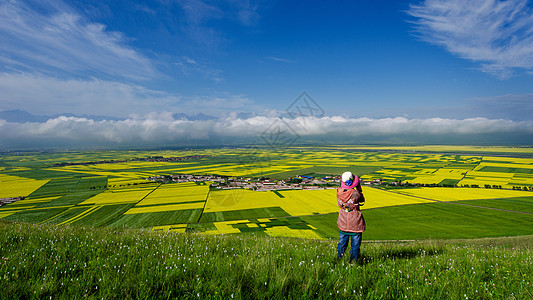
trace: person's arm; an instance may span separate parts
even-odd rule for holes
[[[351,201],[348,201],[348,203],[344,203],[344,208],[346,208],[351,211],[357,209],[358,205],[358,203],[357,199],[358,195],[359,195],[357,191],[353,191],[355,192],[351,195]]]
[[[339,197],[337,197],[337,202],[339,207],[344,209],[345,207],[344,208],[344,203],[341,201]]]
[[[356,203],[361,206],[364,205],[365,201],[364,194],[363,196],[362,189],[360,192],[358,188],[358,190],[356,190],[354,194],[355,194]]]

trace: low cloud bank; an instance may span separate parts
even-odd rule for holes
[[[29,148],[70,147],[162,146],[213,145],[250,143],[254,142],[282,146],[292,143],[319,142],[345,143],[360,142],[423,142],[457,143],[463,141],[467,143],[497,144],[533,144],[533,121],[513,121],[501,119],[474,118],[464,119],[446,119],[440,118],[418,119],[409,119],[401,117],[376,119],[368,118],[348,118],[339,116],[316,118],[297,118],[293,119],[262,116],[193,121],[164,118],[144,118],[108,121],[95,121],[91,119],[61,116],[42,123],[16,123],[0,120],[0,149]]]

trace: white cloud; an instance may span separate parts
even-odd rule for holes
[[[63,117],[52,119],[44,123],[11,123],[0,120],[0,147],[7,147],[22,144],[36,147],[43,144],[57,143],[61,145],[148,145],[178,145],[186,143],[199,144],[228,143],[256,140],[266,136],[270,137],[277,134],[297,136],[304,138],[335,138],[339,141],[368,136],[384,137],[414,135],[430,135],[437,136],[447,142],[447,137],[457,137],[484,134],[492,135],[522,134],[529,138],[533,135],[533,121],[516,122],[508,120],[477,118],[459,120],[435,118],[429,119],[388,118],[382,119],[334,117],[313,118],[305,120],[306,128],[302,127],[302,119],[283,119],[283,123],[274,117],[258,116],[246,119],[227,118],[218,120],[196,121],[173,120],[168,114],[151,114],[143,118],[129,119],[121,121],[95,121],[83,118]],[[275,122],[281,123],[280,132],[271,128]],[[523,140],[524,145],[529,141]]]
[[[45,73],[63,72],[69,75],[82,76],[98,76],[117,77],[132,79],[144,79],[153,77],[157,72],[149,59],[128,45],[125,37],[121,33],[108,31],[104,25],[88,21],[60,1],[55,1],[46,5],[46,9],[39,9],[35,8],[36,3],[26,4],[22,1],[2,1],[0,5],[0,36],[2,40],[0,44],[0,62],[19,68]]]
[[[533,67],[533,14],[526,0],[510,0],[506,1],[494,0],[473,1],[453,0],[427,0],[419,5],[411,5],[408,13],[415,18],[414,22],[418,31],[425,40],[431,43],[442,46],[448,51],[462,58],[481,63],[481,70],[503,79],[511,77],[514,69],[523,69],[529,72]]]

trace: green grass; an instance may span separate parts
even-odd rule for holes
[[[454,186],[458,184],[460,180],[458,179],[444,179],[438,183],[438,185],[443,186]]]
[[[0,268],[0,299],[42,299],[47,298],[72,299],[77,298],[102,299],[146,298],[155,299],[179,298],[244,299],[335,299],[342,298],[365,299],[398,299],[402,298],[421,299],[532,299],[533,271],[533,236],[494,239],[388,243],[363,243],[360,262],[348,265],[346,256],[338,263],[335,258],[336,241],[324,241],[282,238],[267,238],[248,235],[204,236],[187,234],[153,233],[147,231],[103,228],[63,227],[0,222],[0,249],[2,258]]]
[[[192,223],[198,222],[202,211],[202,209],[190,209],[188,210],[169,211],[163,212],[157,212],[134,214],[125,214],[109,225],[116,227],[130,227],[135,228],[177,224]]]
[[[98,227],[99,226],[105,226],[109,225],[117,220],[128,210],[136,204],[130,202],[129,204],[125,204],[107,205],[103,206],[91,213],[84,217],[79,219],[72,223],[73,225],[88,226]]]
[[[495,199],[489,200],[479,200],[457,201],[460,203],[471,205],[475,205],[484,207],[501,209],[515,211],[525,212],[533,214],[533,197],[518,197],[514,198]]]
[[[48,197],[65,195],[69,193],[70,191],[74,190],[79,181],[79,178],[66,177],[68,178],[55,178],[49,181],[28,196],[34,198],[43,197]]]
[[[402,240],[441,238],[445,239],[491,237],[500,236],[529,235],[533,234],[533,215],[516,213],[462,205],[451,203],[430,203],[409,205],[362,210],[366,223],[367,229],[362,237],[367,240]],[[305,221],[317,228],[320,235],[326,238],[338,238],[337,219],[338,213],[301,217]],[[498,207],[497,201],[502,201],[501,207],[506,203],[506,199],[489,201],[464,201],[465,204],[482,206],[489,202]],[[514,208],[526,211],[532,209],[528,202],[530,198],[526,198],[525,203],[521,203]]]
[[[496,236],[504,236],[533,234],[533,215],[514,213],[460,205],[452,203],[430,203],[366,210],[362,211],[368,226],[365,234],[368,239],[416,239],[439,238],[472,238]]]
[[[36,210],[34,209],[21,211],[9,216],[3,218],[2,220],[9,221],[16,221],[29,222],[38,223],[43,222],[57,215],[62,213],[68,209],[64,207],[49,207],[51,208],[41,209]]]
[[[522,168],[506,167],[488,166],[484,166],[478,171],[488,172],[492,172],[511,173],[532,174],[533,174],[533,169],[529,168]]]
[[[77,207],[72,207],[65,210],[62,213],[54,215],[54,216],[46,220],[44,223],[51,224],[59,224],[68,220],[78,215],[79,214],[84,212],[91,208],[91,206],[75,206]]]

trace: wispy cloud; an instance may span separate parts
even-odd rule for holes
[[[284,58],[277,57],[273,56],[266,57],[267,60],[275,61],[277,62],[292,63],[292,60]]]
[[[484,72],[490,73],[502,79],[511,77],[514,70],[519,69],[530,71],[533,67],[533,12],[528,6],[528,0],[510,0],[506,1],[494,0],[466,1],[462,0],[427,0],[418,5],[411,5],[408,13],[415,18],[414,22],[417,31],[425,41],[444,47],[448,51],[462,58],[481,63],[480,69]]]
[[[279,118],[274,117],[258,116],[243,119],[229,117],[224,119],[203,121],[195,121],[173,120],[170,114],[150,114],[143,118],[132,118],[121,121],[95,121],[83,118],[61,117],[42,123],[11,123],[0,120],[0,147],[7,148],[19,145],[38,147],[43,143],[57,145],[82,145],[86,146],[113,145],[175,145],[187,143],[202,144],[228,144],[257,139]],[[390,118],[380,119],[332,117],[325,117],[306,120],[306,128],[301,127],[301,119],[284,119],[285,124],[294,132],[304,139],[328,139],[332,141],[344,143],[370,136],[383,139],[400,136],[435,136],[444,143],[477,135],[504,136],[518,135],[530,138],[533,134],[533,121],[512,122],[507,120],[479,118],[465,119],[443,119],[439,118],[425,119]]]
[[[117,77],[137,80],[150,78],[157,73],[150,59],[128,45],[127,40],[121,33],[109,31],[104,25],[87,20],[61,1],[54,1],[44,9],[35,7],[34,3],[25,3],[25,1],[1,1],[0,6],[0,62],[17,69],[43,73],[60,73],[77,76]]]
[[[237,16],[238,20],[243,24],[249,26],[255,24],[260,17],[258,12],[260,1],[254,0],[230,0],[236,6]]]
[[[195,60],[191,58],[186,56],[181,56],[183,57],[172,59],[174,60],[173,65],[178,67],[183,75],[188,76],[195,74],[199,74],[205,78],[213,81],[218,83],[224,80],[222,73],[223,73],[220,69],[213,68],[204,63],[200,63]]]
[[[217,22],[221,21],[225,22],[229,21],[244,26],[254,26],[260,18],[259,9],[261,1],[253,0],[227,0],[221,1],[199,0],[173,0],[166,3],[176,3],[183,13],[183,19],[178,21],[181,25],[184,32],[189,38],[207,49],[216,49],[229,38],[217,26]]]
[[[22,109],[35,114],[47,114],[68,113],[106,115],[111,114],[118,117],[126,117],[131,114],[144,114],[150,111],[168,111],[186,113],[197,113],[201,112],[218,116],[237,111],[264,110],[243,94],[233,94],[225,92],[214,92],[201,96],[187,96],[169,93],[164,91],[149,89],[140,85],[96,79],[61,79],[38,75],[22,73],[0,73],[0,90],[2,94],[0,100],[0,110]]]

